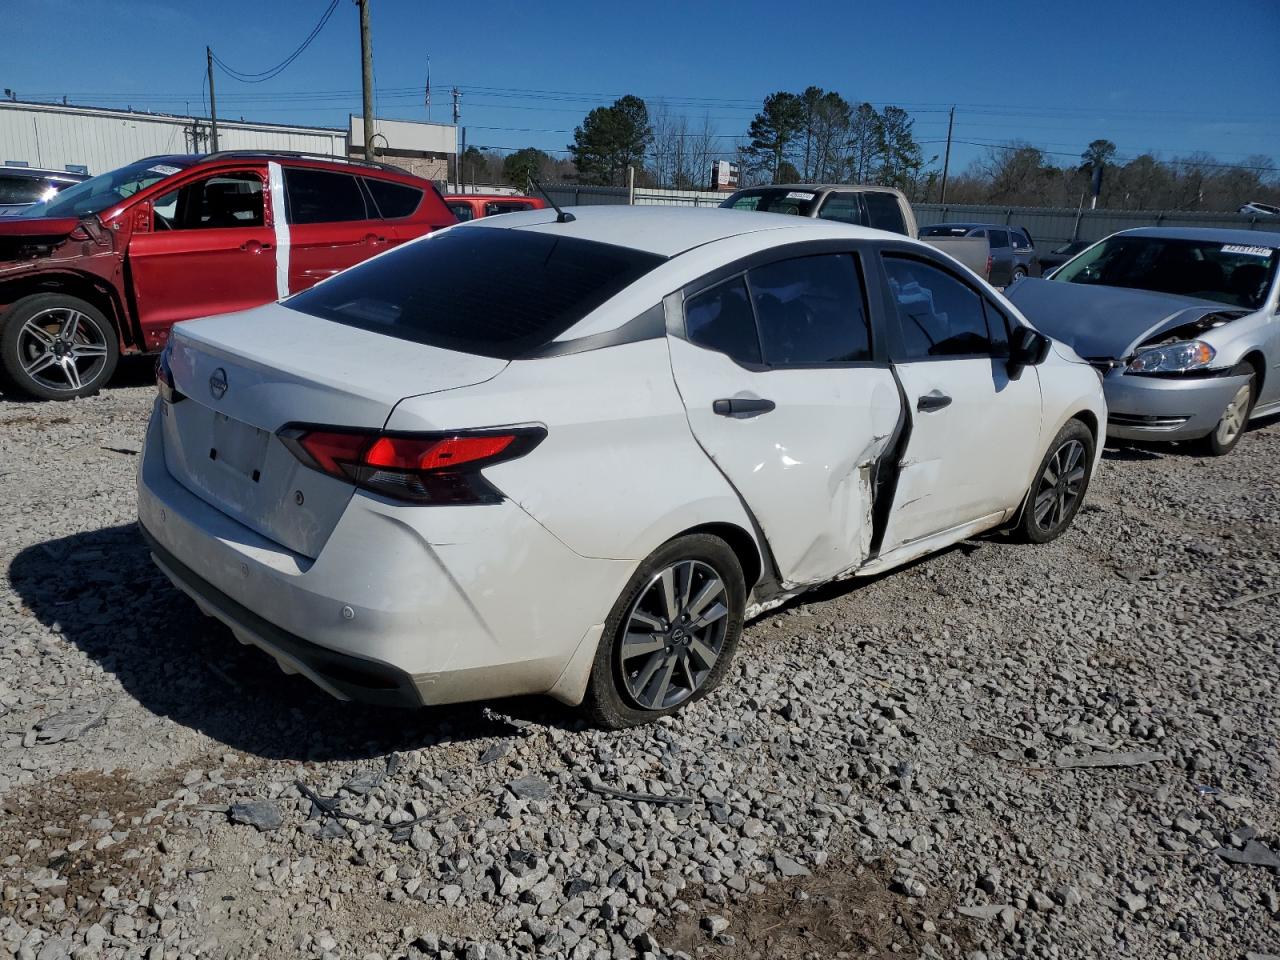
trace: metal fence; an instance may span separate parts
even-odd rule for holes
[[[1280,231],[1280,219],[1228,213],[1196,213],[1177,211],[1078,210],[1071,208],[1051,208],[923,203],[912,205],[920,227],[945,222],[974,222],[1010,224],[1026,228],[1041,250],[1074,240],[1098,240],[1120,230],[1146,226],[1212,227]],[[623,187],[550,184],[544,188],[559,205],[627,204],[629,191]],[[637,188],[635,195],[636,205],[654,205],[717,206],[728,194],[703,191],[685,191]]]

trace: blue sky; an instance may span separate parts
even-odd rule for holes
[[[471,144],[563,150],[586,111],[623,93],[668,100],[674,112],[712,119],[724,151],[731,151],[766,93],[815,84],[854,99],[909,108],[927,157],[941,154],[948,106],[957,105],[953,169],[961,169],[988,144],[1024,140],[1071,159],[1095,136],[1113,139],[1123,159],[1148,150],[1167,158],[1203,149],[1230,163],[1258,153],[1280,160],[1280,0],[1239,0],[1231,4],[1081,0],[1052,4],[914,0],[910,3],[651,2],[644,4],[432,3],[425,0],[372,0],[379,115],[424,120],[423,88],[430,55],[434,120],[450,119],[449,87],[461,86],[463,121]],[[13,0],[6,11],[0,83],[21,97],[201,114],[206,44],[239,71],[262,72],[299,45],[327,7],[327,0],[220,0],[216,3],[142,0]],[[343,0],[316,41],[278,78],[253,86],[216,75],[220,116],[345,127],[348,112],[360,112],[358,14],[351,0]]]

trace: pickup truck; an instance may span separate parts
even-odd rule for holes
[[[810,218],[827,219],[884,230],[914,238],[918,236],[917,224],[909,202],[903,193],[895,188],[860,184],[783,184],[739,189],[720,204],[721,208],[788,214]],[[984,237],[949,237],[919,236],[921,241],[937,248],[960,262],[985,279],[991,280],[992,257],[989,241]]]

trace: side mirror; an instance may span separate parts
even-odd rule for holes
[[[1028,327],[1019,327],[1015,330],[1010,347],[1010,355],[1007,366],[1008,374],[1011,380],[1019,379],[1026,367],[1039,365],[1047,358],[1052,342],[1047,336]]]

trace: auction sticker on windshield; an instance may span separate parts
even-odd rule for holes
[[[815,194],[809,192],[793,191],[786,194],[785,199],[792,200],[797,200],[808,201],[814,199]]]
[[[1272,248],[1258,246],[1227,244],[1222,247],[1222,253],[1229,254],[1263,257],[1270,257],[1274,252]]]
[[[162,164],[157,164],[148,168],[149,172],[155,172],[166,176],[174,174],[179,172],[181,168],[170,165]]]

